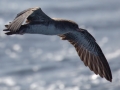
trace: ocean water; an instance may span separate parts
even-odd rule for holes
[[[120,0],[0,0],[0,90],[120,90]],[[89,68],[84,66],[83,62],[81,61],[74,48],[69,42],[60,40],[58,36],[34,35],[27,34],[23,35],[18,35],[6,36],[2,30],[5,28],[4,25],[13,20],[17,13],[28,8],[35,7],[37,6],[41,7],[44,12],[51,17],[69,19],[75,21],[79,26],[88,30],[95,38],[98,43],[102,49],[110,65],[112,71],[113,79],[112,83],[94,74]]]

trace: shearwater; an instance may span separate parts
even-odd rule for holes
[[[88,66],[92,72],[93,71],[95,74],[99,74],[103,79],[103,76],[107,80],[111,82],[112,82],[112,77],[111,70],[107,61],[101,49],[94,38],[87,30],[80,28],[79,27],[76,23],[70,20],[59,19],[51,18],[44,13],[39,7],[34,7],[36,8],[30,8],[19,13],[17,15],[14,20],[7,25],[4,26],[7,28],[2,31],[8,31],[4,34],[10,35],[15,34],[22,34],[20,35],[27,34],[36,34],[53,35],[58,35],[63,40],[68,40],[75,48],[82,61],[84,62],[85,66]],[[25,20],[27,21],[25,22],[27,23],[23,24]]]

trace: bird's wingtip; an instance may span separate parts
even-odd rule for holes
[[[108,80],[111,82],[112,82],[112,79]]]

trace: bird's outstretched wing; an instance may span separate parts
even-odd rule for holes
[[[39,11],[41,9],[38,7],[34,7],[36,8],[30,8],[19,13],[17,15],[13,21],[8,25],[7,26],[8,29],[14,32],[19,29],[22,24],[25,20],[27,18],[33,13],[36,11]],[[37,17],[35,17],[31,19],[33,19],[33,20]],[[35,13],[35,15],[38,14],[40,13]]]
[[[82,61],[83,61],[85,65],[89,67],[91,71],[92,70],[95,74],[99,74],[101,77],[105,77],[107,80],[112,81],[112,76],[110,68],[106,59],[102,51],[99,46],[96,42],[94,38],[91,34],[86,31],[88,30],[80,29],[76,32],[76,31],[74,32],[61,35],[59,35],[62,39],[63,40],[68,40],[75,48]]]

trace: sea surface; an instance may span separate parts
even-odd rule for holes
[[[120,90],[120,0],[0,0],[0,90]],[[5,28],[4,25],[13,20],[17,13],[28,8],[40,6],[42,10],[49,16],[55,18],[62,18],[72,20],[78,23],[79,27],[87,29],[95,38],[98,43],[102,49],[108,61],[112,71],[113,78],[112,83],[99,76],[94,74],[88,67],[84,66],[83,62],[81,61],[74,48],[68,41],[63,41],[57,36],[50,36],[33,34],[18,35],[6,36],[2,30]]]

